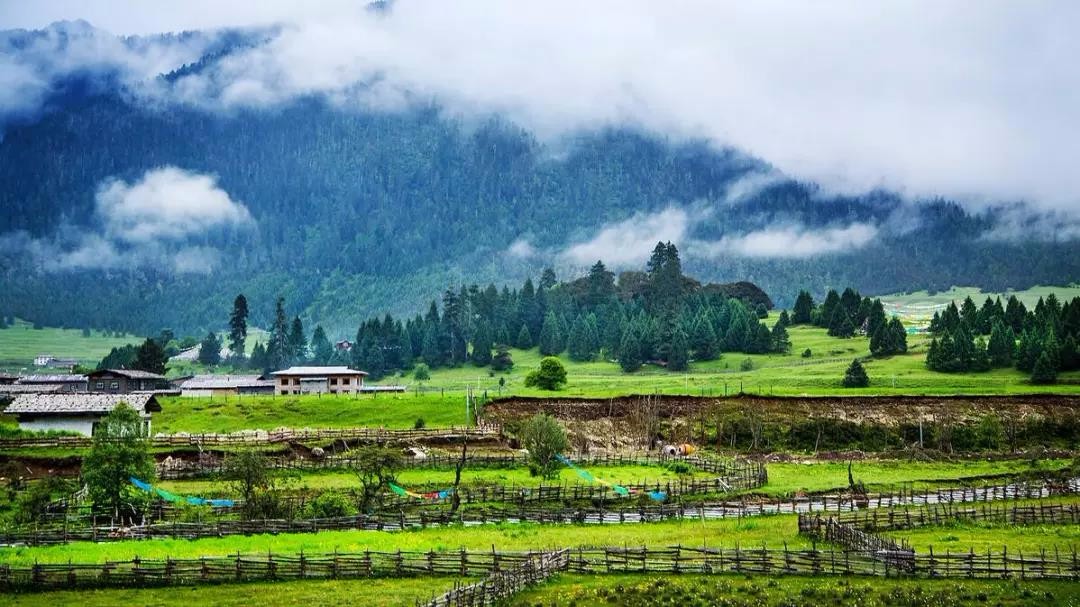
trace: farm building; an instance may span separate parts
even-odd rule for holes
[[[0,373],[0,385],[12,385],[18,380],[19,376],[17,375],[6,373]]]
[[[38,354],[34,360],[34,365],[40,367],[45,367],[71,370],[78,364],[78,360],[73,358],[63,358],[57,357],[47,354]]]
[[[168,379],[162,375],[139,370],[117,369],[104,369],[91,372],[87,375],[89,391],[99,393],[115,393],[119,394],[140,391],[167,390],[171,387]]]
[[[275,381],[263,379],[256,375],[197,375],[180,384],[181,396],[188,397],[201,397],[224,396],[251,394],[274,394]]]
[[[25,375],[20,377],[15,384],[19,385],[34,386],[60,386],[58,390],[64,392],[86,392],[88,385],[88,381],[86,375],[74,374],[39,374],[35,375]]]
[[[352,369],[345,366],[302,366],[274,372],[275,393],[281,395],[291,394],[340,393],[352,394],[362,392],[364,387],[363,383],[366,372]]]
[[[154,395],[149,393],[135,394],[56,393],[54,394],[22,394],[15,397],[5,410],[5,414],[16,416],[21,429],[36,431],[59,430],[77,432],[88,436],[92,436],[99,422],[121,403],[127,403],[142,414],[147,434],[149,434],[151,425],[151,413],[161,411],[161,407]]]

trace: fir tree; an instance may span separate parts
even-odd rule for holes
[[[1003,319],[996,319],[993,323],[990,334],[987,350],[989,362],[992,367],[1010,367],[1013,363],[1013,355],[1015,347],[1015,337],[1012,333],[1012,330],[1005,325]]]
[[[317,325],[313,332],[311,340],[312,362],[317,365],[329,365],[334,357],[334,351],[333,346],[327,337],[325,332],[321,325]]]
[[[888,325],[892,340],[892,349],[894,353],[906,353],[908,349],[907,340],[907,332],[900,319],[894,316],[889,322]]]
[[[257,342],[253,348],[249,361],[250,368],[261,370],[264,374],[272,371],[269,358],[266,349],[261,342]]]
[[[423,338],[422,347],[422,357],[429,367],[434,368],[443,365],[439,341],[439,327],[436,325],[431,325],[426,330]]]
[[[1051,384],[1056,382],[1058,371],[1047,352],[1042,352],[1038,357],[1033,367],[1031,382],[1035,384]]]
[[[785,325],[779,321],[773,327],[771,338],[773,352],[782,353],[786,354],[790,352],[791,346],[790,338]]]
[[[522,324],[520,329],[514,342],[515,347],[522,349],[530,349],[533,345],[532,339],[527,324]]]
[[[151,373],[164,374],[167,358],[161,345],[155,340],[151,338],[147,338],[137,350],[133,364],[133,369],[146,371]]]
[[[486,322],[480,321],[477,325],[475,333],[473,337],[473,348],[471,356],[471,360],[474,365],[480,367],[486,366],[490,364],[492,360],[492,343],[488,326]]]
[[[238,361],[243,359],[245,355],[245,343],[247,335],[247,322],[248,310],[246,297],[240,293],[235,299],[229,323],[230,328],[229,339],[229,343],[230,357]]]
[[[284,299],[279,297],[276,302],[274,320],[271,326],[269,341],[267,345],[267,352],[269,368],[279,370],[287,367],[292,357],[289,346],[289,333],[284,308]]]
[[[560,331],[560,324],[554,313],[549,312],[545,317],[541,331],[539,341],[539,345],[540,353],[545,356],[556,356],[564,350],[564,344],[563,337]]]
[[[590,330],[585,319],[579,315],[575,320],[571,328],[567,343],[568,352],[571,359],[577,361],[589,361],[594,357],[595,349],[594,341],[590,335]]]
[[[719,350],[719,346],[716,334],[710,321],[706,314],[700,314],[695,321],[692,330],[690,342],[696,359],[702,361],[713,360],[718,357]]]
[[[813,297],[806,291],[800,291],[797,297],[793,309],[792,324],[811,324],[814,306]]]
[[[638,337],[632,329],[629,328],[624,331],[619,348],[619,360],[620,366],[624,372],[633,372],[639,370],[642,364],[641,345]]]
[[[673,333],[669,348],[667,363],[667,369],[670,371],[684,371],[688,369],[689,365],[689,358],[687,338],[684,332],[680,329],[676,329]]]
[[[211,331],[201,342],[198,357],[200,363],[207,366],[213,366],[219,364],[221,360],[220,352],[221,348],[221,343],[216,334]]]
[[[288,336],[288,351],[291,358],[291,363],[303,363],[307,358],[307,341],[301,319],[298,316],[293,319]]]
[[[843,387],[852,388],[865,387],[869,385],[869,379],[863,366],[858,359],[854,359],[847,369],[843,378],[842,383]]]

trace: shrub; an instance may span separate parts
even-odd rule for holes
[[[413,373],[414,378],[418,381],[426,381],[430,379],[430,369],[427,364],[423,363],[419,363],[416,367]]]
[[[521,431],[521,439],[522,445],[528,452],[531,471],[546,478],[552,478],[560,465],[555,456],[569,448],[569,442],[563,428],[553,417],[543,414],[537,414],[526,422]]]
[[[802,353],[801,356],[804,358],[809,358],[812,356],[812,352],[810,348],[806,348]]]
[[[864,368],[858,359],[854,359],[848,368],[842,381],[842,385],[848,388],[865,387],[869,385],[869,379]]]
[[[549,356],[542,359],[539,368],[531,372],[526,376],[525,383],[526,387],[537,387],[543,390],[556,390],[562,387],[567,381],[567,374],[565,368],[559,359],[553,356]]]
[[[753,360],[749,358],[744,358],[740,363],[740,371],[751,371],[754,367]]]
[[[426,424],[424,419],[422,417],[418,417],[414,423],[414,429],[419,430],[424,429]]]
[[[358,510],[352,500],[339,492],[327,491],[320,494],[307,504],[304,510],[305,517],[321,519],[343,517],[356,515]]]

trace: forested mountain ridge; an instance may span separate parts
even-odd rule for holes
[[[434,104],[403,111],[346,110],[314,97],[273,109],[214,112],[194,107],[140,102],[128,92],[58,84],[45,113],[4,123],[0,161],[0,311],[51,325],[106,327],[148,333],[167,325],[189,333],[218,327],[218,313],[238,291],[252,299],[253,324],[266,325],[274,299],[284,295],[293,313],[342,335],[352,332],[359,318],[389,312],[404,316],[418,311],[449,283],[515,284],[551,264],[564,276],[581,275],[611,242],[596,239],[606,230],[640,233],[645,253],[659,239],[679,239],[687,272],[712,282],[752,281],[782,305],[790,305],[800,287],[822,295],[827,288],[854,285],[868,294],[965,284],[997,289],[1066,283],[1080,278],[1080,247],[1076,240],[992,238],[1000,219],[991,210],[976,215],[945,199],[912,204],[887,191],[840,197],[776,174],[763,160],[701,142],[669,140],[629,128],[584,132],[571,141],[547,142],[497,116],[465,119],[449,116]],[[82,257],[77,263],[52,264],[88,239],[112,236],[102,224],[102,193],[110,183],[134,184],[161,166],[206,176],[251,216],[239,227],[191,230],[183,251],[213,251],[203,268],[193,261],[184,272],[155,261],[124,264],[142,250],[124,240],[115,252],[120,261],[103,268]],[[792,228],[798,235],[866,228],[858,244],[797,253],[745,251],[745,236]],[[182,69],[194,71],[229,54],[229,46],[208,45],[205,56]],[[642,258],[609,261],[613,267],[637,267]],[[676,237],[664,231],[674,224],[681,226]]]

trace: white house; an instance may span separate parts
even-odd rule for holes
[[[354,370],[345,366],[299,366],[271,373],[274,377],[275,393],[279,395],[323,393],[337,394],[339,393],[352,394],[364,391],[364,377],[368,375],[365,371]]]
[[[161,411],[161,407],[154,395],[149,393],[112,394],[90,393],[58,393],[40,394],[22,394],[15,396],[3,413],[17,417],[20,428],[33,431],[64,430],[92,436],[99,422],[121,403],[126,403],[142,415],[146,432],[150,433],[151,413]]]

